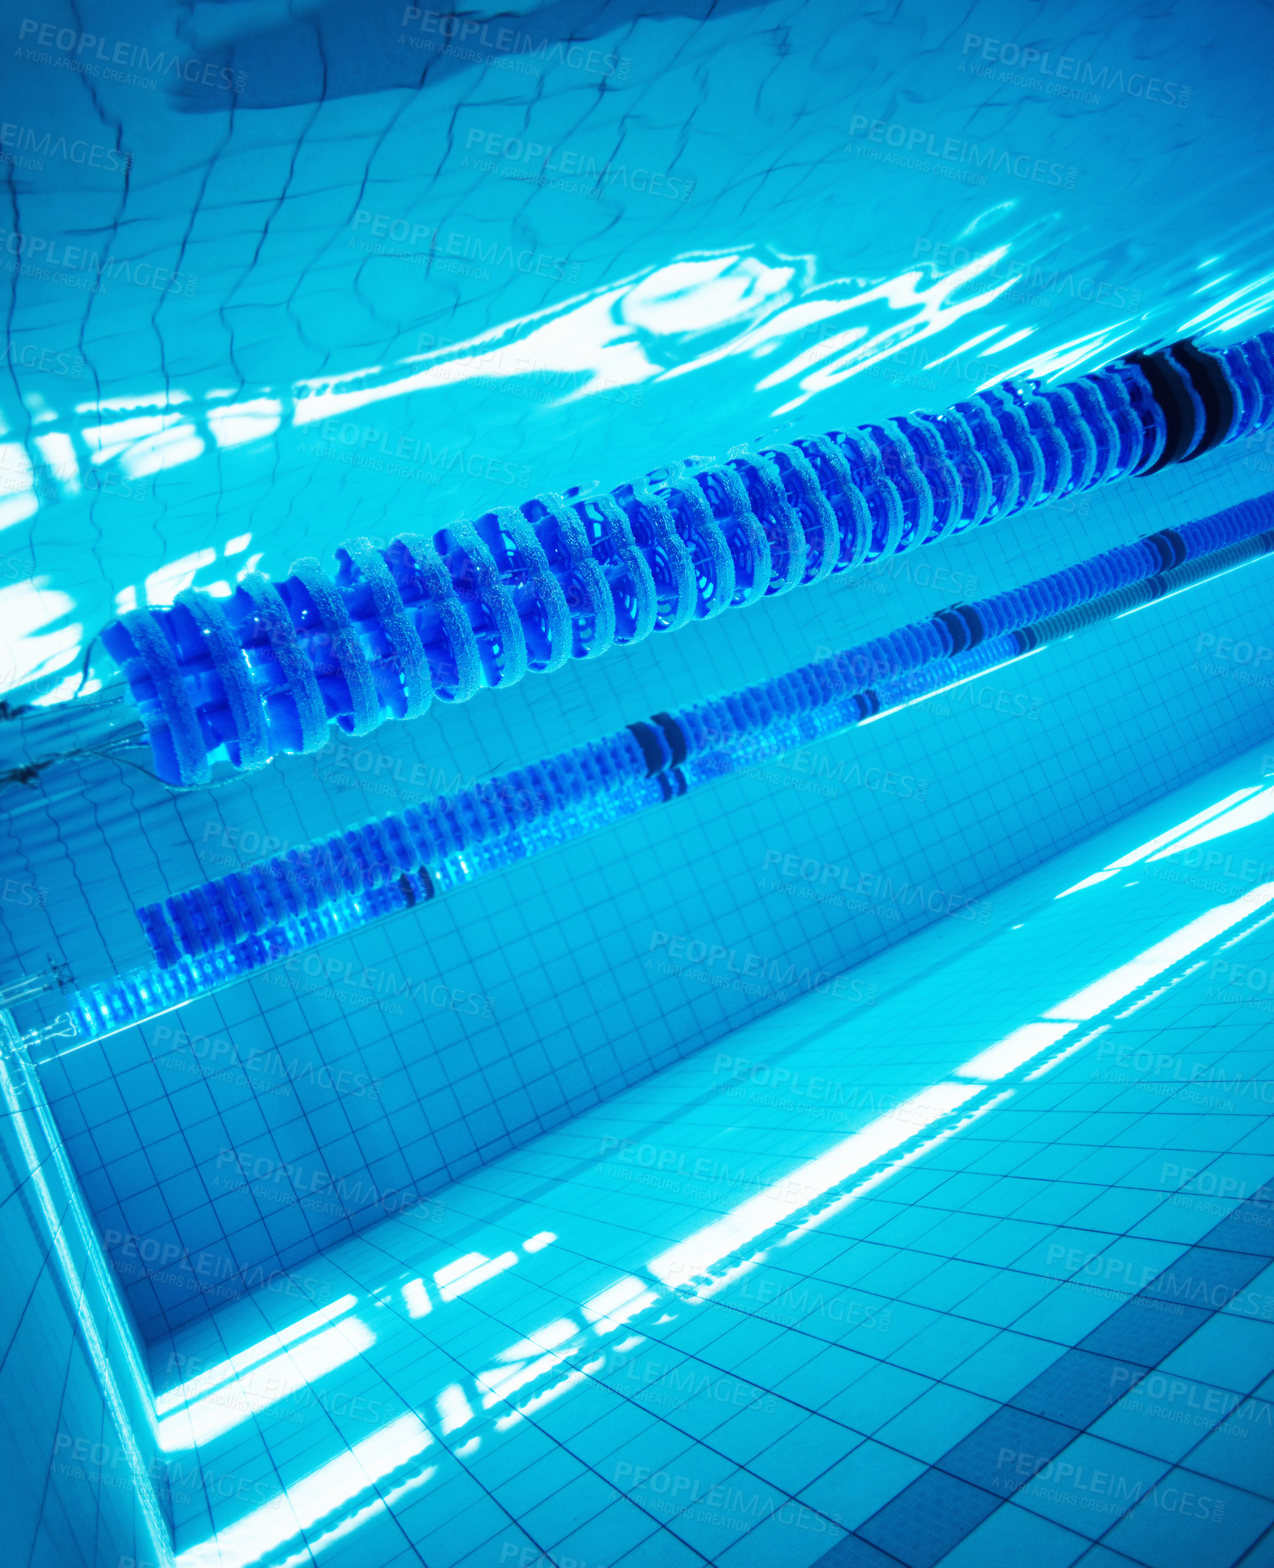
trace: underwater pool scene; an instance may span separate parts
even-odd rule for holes
[[[1263,3],[748,0],[14,0],[0,26],[0,1568],[1274,1568],[1274,6]]]

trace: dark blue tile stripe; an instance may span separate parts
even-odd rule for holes
[[[900,1560],[871,1545],[859,1535],[850,1534],[815,1564],[813,1568],[901,1568]]]
[[[1082,1341],[1079,1348],[1117,1359],[1156,1365],[1196,1330],[1211,1315],[1206,1308],[1159,1300],[1145,1295],[1131,1299]]]
[[[1022,1483],[1012,1470],[1004,1468],[1003,1457],[1006,1453],[1035,1455],[1042,1464],[1054,1457],[1076,1437],[1075,1428],[1006,1405],[982,1423],[936,1462],[936,1467],[994,1492],[1001,1497],[1011,1494]]]
[[[856,1533],[913,1568],[931,1568],[996,1508],[1000,1500],[980,1487],[933,1468],[917,1478],[905,1491],[906,1507],[899,1511],[889,1506],[867,1520]]]
[[[813,1568],[931,1568],[1143,1377],[1240,1292],[1274,1258],[1274,1182],[1257,1191],[1076,1346],[1065,1353],[822,1558]]]
[[[1117,1395],[1112,1390],[1124,1392],[1148,1372],[1152,1363],[1117,1359],[1076,1348],[1065,1353],[1008,1401],[1013,1406],[1067,1425],[1077,1431],[1084,1429],[1102,1413]]]

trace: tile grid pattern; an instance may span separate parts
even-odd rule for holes
[[[1274,1257],[1274,1183],[1243,1199],[1236,1210],[1018,1393],[818,1562],[820,1568],[884,1568],[888,1564],[928,1568],[944,1559],[1039,1471],[1047,1471],[1109,1408],[1121,1391],[1134,1388],[1269,1267]],[[1197,1494],[1220,1476],[1191,1468],[1188,1453],[1178,1466],[1163,1463],[1144,1502],[1129,1507],[1128,1525],[1114,1525],[1115,1539],[1127,1545],[1155,1535],[1169,1487]],[[1178,1301],[1183,1278],[1194,1298],[1201,1296],[1207,1307]],[[1083,1451],[1099,1461],[1104,1440],[1096,1439]]]
[[[1030,1057],[1011,1075],[1012,1097],[946,1135],[905,1108],[961,1061],[1069,992],[1252,889],[1240,872],[1274,861],[1266,818],[1211,838],[1234,862],[1205,880],[1174,858],[1056,902],[1058,890],[1253,780],[1252,757],[1005,890],[990,933],[947,921],[865,965],[888,1000],[857,1009],[832,996],[805,998],[447,1189],[438,1199],[336,1247],[319,1263],[333,1296],[356,1297],[344,1335],[357,1354],[288,1401],[246,1384],[234,1430],[199,1438],[196,1408],[189,1438],[204,1467],[246,1477],[314,1475],[388,1423],[415,1416],[429,1429],[428,1479],[348,1543],[349,1558],[482,1568],[539,1556],[637,1568],[705,1561],[741,1568],[815,1562],[832,1544],[905,1562],[985,1563],[1008,1551],[1063,1565],[1081,1560],[1102,1533],[1125,1559],[1160,1568],[1239,1561],[1274,1522],[1269,1480],[1274,1284],[1267,1229],[1243,1224],[1248,1213],[1269,1217],[1271,1053],[1260,1007],[1214,993],[1217,957],[1274,968],[1274,924],[1259,913],[1222,924],[1164,968],[1113,990],[1092,1020],[1109,1030],[1037,1078]],[[654,1258],[759,1201],[777,1237],[755,1221],[755,1258],[689,1297],[664,1287]],[[308,1309],[265,1292],[218,1312],[154,1351],[161,1387],[172,1348],[206,1366]],[[244,1503],[212,1496],[181,1515],[177,1540],[184,1551],[243,1517]],[[337,1493],[308,1536],[325,1568],[335,1544],[317,1545],[342,1517]],[[945,1498],[928,1536],[913,1533],[928,1488]],[[884,1119],[893,1118],[883,1148],[845,1149]]]
[[[552,1126],[789,998],[951,908],[975,925],[989,914],[987,892],[1044,852],[1085,836],[1213,757],[1252,743],[1262,722],[1263,688],[1199,672],[1200,637],[1255,635],[1267,590],[1259,566],[1045,653],[941,706],[926,703],[819,751],[692,798],[325,950],[336,972],[283,969],[49,1067],[45,1078],[87,1192],[147,1336],[273,1277],[297,1272],[323,1246]],[[1200,509],[1211,486],[1185,476],[1181,491],[1112,492],[1115,514],[1086,522],[1093,545],[1167,522],[1178,504]],[[293,789],[315,809],[301,774],[284,769],[258,787],[264,815],[238,819],[291,831],[269,804]],[[197,841],[235,816],[206,802],[187,805],[189,836]],[[1041,517],[1033,548],[1062,557],[1078,543],[1051,538]],[[1040,703],[1038,721],[974,705],[1004,706]],[[1237,457],[1228,472],[1236,490],[1258,482]],[[693,942],[719,951],[710,965],[685,961]],[[813,882],[782,875],[785,863],[813,869]],[[1002,533],[1015,563],[1029,546]],[[759,635],[741,615],[741,650]],[[872,612],[884,623],[902,608],[888,603]]]

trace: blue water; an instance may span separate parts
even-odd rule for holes
[[[1262,561],[852,732],[820,739],[98,1042],[61,1032],[66,995],[153,961],[136,910],[299,846],[796,667],[1266,492],[1274,466],[1268,435],[499,690],[184,793],[159,783],[144,744],[99,756],[118,674],[96,638],[112,617],[195,586],[216,595],[362,534],[379,544],[568,486],[614,485],[678,460],[948,405],[1004,378],[1060,380],[1187,335],[1220,346],[1274,326],[1265,104],[1274,32],[1263,9],[903,6],[855,16],[832,4],[514,2],[498,17],[352,0],[167,4],[15,12],[5,23],[0,169],[5,361],[0,379],[0,680],[4,709],[0,1003],[14,1022],[0,1063],[6,1519],[14,1563],[52,1565],[750,1565],[1265,1564],[1272,1546],[1269,975],[1269,564]]]

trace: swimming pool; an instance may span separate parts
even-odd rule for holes
[[[1269,732],[1268,514],[1274,422],[1264,15],[921,7],[850,17],[833,5],[518,3],[501,15],[339,1],[242,3],[14,17],[0,143],[7,308],[0,418],[5,801],[3,901],[9,1349],[18,1561],[106,1563],[991,1563],[1030,1552],[1063,1561],[1258,1563],[1268,1548],[1268,1322],[1264,1242]]]

